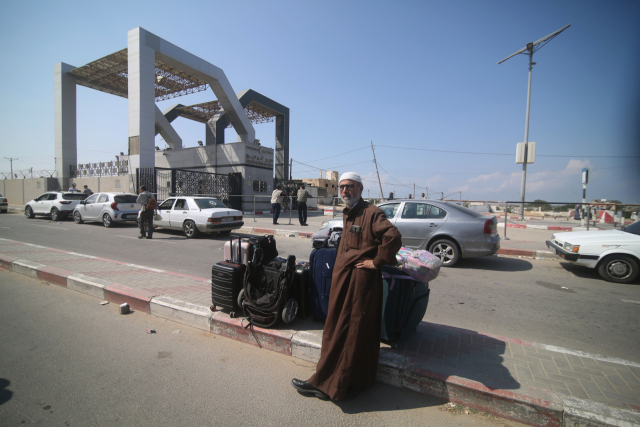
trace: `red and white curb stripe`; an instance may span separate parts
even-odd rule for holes
[[[559,395],[552,392],[531,387],[522,387],[518,392],[489,388],[480,382],[439,372],[439,365],[403,356],[386,349],[381,349],[377,378],[381,382],[460,404],[505,418],[535,426],[587,425],[579,423],[591,423],[595,425],[640,425],[640,414],[633,413]],[[221,312],[211,312],[209,308],[162,296],[149,296],[143,291],[87,276],[0,254],[0,267],[118,304],[126,302],[134,309],[252,345],[313,362],[317,362],[320,356],[321,338],[320,334],[303,331],[263,329],[255,326],[252,331],[243,327],[241,319],[233,319]],[[544,345],[486,334],[488,337],[524,345],[548,348]],[[430,324],[436,327],[455,331],[459,328]],[[554,347],[556,351],[564,350]]]

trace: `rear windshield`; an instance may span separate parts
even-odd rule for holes
[[[485,215],[455,203],[451,203],[447,202],[446,204],[447,206],[455,209],[464,213],[466,213],[474,217],[484,217]]]
[[[117,203],[136,203],[137,197],[136,195],[117,195],[115,196],[114,197],[114,201]]]
[[[209,199],[195,199],[195,201],[197,205],[200,209],[219,208],[228,208],[223,203],[216,199],[212,198],[207,198]]]
[[[67,194],[63,194],[62,197],[65,200],[83,200],[87,198],[88,196],[87,194],[81,193],[69,193]]]
[[[628,232],[633,234],[640,235],[640,221],[639,221],[627,226],[626,226],[624,231]]]

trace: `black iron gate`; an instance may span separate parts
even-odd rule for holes
[[[149,192],[154,193],[159,201],[171,196],[200,196],[215,197],[231,208],[242,210],[242,178],[241,173],[220,174],[183,169],[155,168],[140,168],[136,171],[138,188],[143,184]]]

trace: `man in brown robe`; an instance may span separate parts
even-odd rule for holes
[[[396,254],[401,246],[401,235],[386,217],[381,209],[361,199],[363,189],[362,180],[358,174],[349,172],[342,175],[339,183],[340,193],[347,206],[343,212],[343,231],[333,272],[328,312],[323,334],[321,353],[315,374],[305,382],[294,378],[291,384],[302,394],[327,399],[338,400],[354,395],[357,390],[372,386],[375,382],[379,356],[381,331],[383,297],[381,267],[386,264],[396,265]]]

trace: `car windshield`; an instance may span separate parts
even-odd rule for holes
[[[113,200],[117,203],[136,203],[137,197],[136,195],[116,195]]]
[[[87,194],[81,193],[66,193],[68,194],[63,194],[62,197],[65,200],[83,200],[87,198],[88,196]]]
[[[223,203],[216,199],[212,198],[208,198],[206,199],[194,199],[197,205],[200,209],[221,208],[228,208]]]
[[[624,231],[633,234],[640,235],[640,221],[639,221],[625,227]]]

